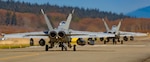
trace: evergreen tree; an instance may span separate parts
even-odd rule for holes
[[[65,6],[61,7],[56,5],[50,5],[49,3],[43,4],[40,5],[36,3],[34,4],[23,2],[16,1],[12,0],[8,0],[4,1],[5,0],[0,0],[0,9],[4,9],[13,11],[14,10],[17,12],[21,12],[25,13],[29,12],[27,13],[41,14],[40,11],[41,8],[47,10],[44,12],[57,12],[65,14],[71,13],[69,12],[73,9],[75,9],[75,14],[73,15],[77,16],[77,18],[81,19],[86,17],[95,18],[101,18],[108,17],[109,20],[114,20],[124,18],[130,18],[129,16],[125,16],[125,15],[121,13],[122,14],[118,14],[110,12],[101,11],[98,9],[91,9],[87,8],[89,9],[75,7],[71,7]]]
[[[17,21],[15,12],[14,11],[12,17],[11,21],[11,25],[17,25]]]
[[[6,16],[5,24],[8,25],[10,24],[11,18],[10,19],[11,13],[7,11]]]

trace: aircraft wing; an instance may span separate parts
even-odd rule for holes
[[[132,32],[126,32],[120,31],[120,36],[148,36],[148,34],[146,33]]]
[[[3,38],[49,38],[47,36],[40,36],[40,35],[45,35],[45,33],[43,31],[40,31],[40,32],[13,33],[13,34],[3,34]],[[27,35],[29,35],[28,37]],[[36,35],[35,37],[34,35]],[[39,35],[39,36],[38,35]]]
[[[86,34],[84,35],[72,36],[70,37],[73,38],[91,38],[96,37],[98,38],[105,37],[103,38],[108,37],[116,37],[114,36],[116,35],[107,33],[99,32],[95,32],[83,31],[76,31],[72,30],[71,33],[72,34]]]

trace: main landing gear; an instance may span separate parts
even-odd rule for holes
[[[30,40],[30,46],[34,46],[34,41],[32,37]]]
[[[73,51],[76,51],[76,45],[73,45]]]
[[[45,51],[48,51],[49,47],[47,44],[45,47]]]
[[[67,45],[64,43],[60,43],[59,47],[61,47],[61,51],[67,51]],[[49,45],[46,45],[45,47],[45,51],[48,51],[49,48],[52,48],[51,46],[49,47]],[[73,45],[73,51],[76,51],[76,45]]]
[[[64,50],[67,51],[67,47],[65,43],[60,43],[61,50],[64,51]]]

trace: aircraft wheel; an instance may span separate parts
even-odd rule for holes
[[[64,51],[64,48],[66,52],[67,50],[67,48],[63,46],[62,45],[61,50]]]
[[[62,52],[64,49],[62,46],[61,48]]]
[[[104,40],[104,43],[105,45],[107,41]]]
[[[76,51],[76,45],[73,45],[73,51]]]
[[[65,45],[64,49],[65,47],[65,51],[67,51],[67,47]]]
[[[120,42],[120,39],[118,39],[118,42]]]
[[[134,37],[132,36],[130,36],[130,41],[134,41]]]
[[[123,44],[123,40],[121,40],[121,44]]]
[[[34,45],[34,41],[32,37],[30,40],[30,46],[33,46]]]
[[[61,49],[63,52],[65,48],[65,51],[67,51],[67,47],[63,45],[62,45]]]
[[[60,44],[59,47],[60,45],[62,52],[64,50],[64,46],[62,42],[60,42]]]
[[[117,44],[115,37],[113,40],[113,44]]]
[[[45,51],[48,51],[49,47],[47,44],[45,47]]]

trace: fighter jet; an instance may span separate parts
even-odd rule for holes
[[[50,37],[50,41],[48,43],[50,44],[46,44],[45,40],[43,39],[40,40],[39,43],[41,46],[45,46],[45,51],[48,51],[49,48],[52,48],[56,46],[54,45],[59,45],[59,48],[60,46],[62,51],[65,50],[67,51],[67,47],[71,48],[73,45],[73,51],[76,51],[76,45],[80,45],[83,46],[87,43],[90,45],[94,45],[94,43],[96,39],[96,37],[107,37],[105,36],[110,37],[114,37],[114,35],[105,33],[97,32],[81,31],[80,31],[69,29],[69,26],[72,18],[72,14],[74,13],[74,9],[72,12],[73,13],[68,14],[70,15],[68,16],[66,21],[61,21],[57,29],[56,27],[55,29],[53,28],[51,23],[47,16],[41,8],[41,11],[44,16],[44,18],[48,27],[49,30],[46,32],[44,33],[46,34],[35,34],[25,35],[28,36],[48,36],[49,39]],[[33,45],[34,41],[31,37],[30,41],[30,45]],[[82,39],[84,38],[88,38],[88,42],[87,42],[84,40]]]
[[[117,39],[118,42],[120,42],[120,37],[123,37],[123,40],[121,40],[121,41],[128,41],[128,40],[133,41],[134,40],[134,36],[147,36],[147,34],[144,33],[126,32],[125,31],[120,31],[121,23],[122,22],[122,18],[118,25],[114,25],[112,26],[112,29],[109,29],[109,27],[108,26],[104,19],[101,20],[103,21],[106,29],[106,32],[103,33],[110,33],[110,34],[114,34],[115,35],[115,37],[109,37],[107,38],[107,41],[104,41],[104,44],[106,44],[106,42],[109,42],[110,39],[113,39],[113,42],[116,43],[115,39]],[[128,38],[128,37],[130,37]],[[131,38],[129,39],[129,38]],[[103,38],[102,38],[103,39]]]
[[[81,34],[71,34],[71,31],[69,31],[69,27],[72,17],[73,12],[74,14],[74,10],[73,9],[72,13],[69,14],[69,15],[66,21],[62,21],[59,25],[58,28],[56,28],[54,29],[46,14],[44,12],[42,8],[41,11],[44,16],[44,18],[48,27],[48,29],[49,29],[47,33],[43,34],[39,34],[35,35],[35,36],[47,36],[51,39],[50,40],[48,43],[50,44],[46,44],[45,49],[45,51],[48,51],[49,48],[53,48],[55,45],[59,45],[61,47],[62,51],[65,50],[67,50],[67,45],[70,49],[72,47],[70,41],[71,41],[71,37],[69,36],[83,35]],[[39,42],[40,45],[43,46],[45,45],[45,40],[41,39]],[[74,52],[76,50],[76,46],[73,46]],[[34,36],[34,35],[27,35],[30,36]],[[32,42],[32,39],[31,40]]]
[[[68,16],[66,21],[62,21],[60,22],[58,27],[57,28],[53,28],[52,24],[48,18],[47,16],[41,8],[41,11],[44,16],[44,18],[48,27],[48,31],[41,32],[37,32],[23,33],[6,34],[3,36],[6,38],[16,37],[16,36],[20,38],[30,38],[30,45],[33,46],[34,44],[34,38],[33,36],[40,38],[39,43],[39,45],[44,46],[45,46],[45,51],[47,51],[51,48],[53,48],[58,45],[60,47],[61,47],[62,52],[64,50],[68,51],[67,50],[68,47],[71,48],[73,47],[73,51],[76,51],[76,45],[78,45],[83,46],[87,44],[89,45],[93,45],[95,44],[94,42],[98,39],[96,38],[104,37],[102,38],[109,37],[114,37],[114,34],[105,33],[101,32],[94,32],[84,31],[80,31],[69,29],[69,26],[72,18],[72,14],[74,13],[74,9],[72,12],[73,13],[68,14],[70,15]],[[47,43],[43,38],[46,38],[44,37],[48,37],[50,39]],[[88,38],[88,41],[86,41],[82,38]]]

